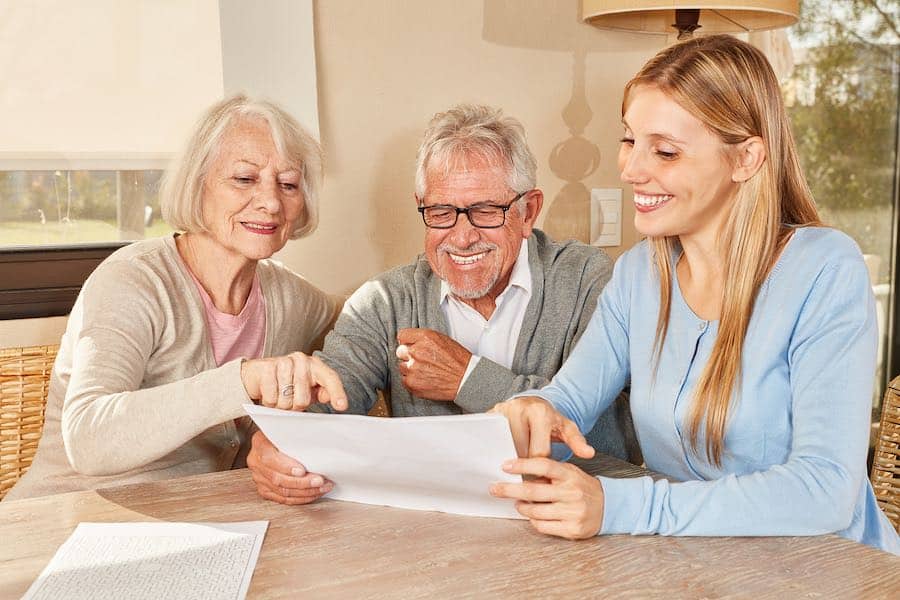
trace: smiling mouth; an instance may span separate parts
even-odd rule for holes
[[[666,194],[660,195],[648,195],[635,192],[633,198],[637,209],[642,212],[654,210],[665,204],[674,198],[674,196]]]
[[[448,255],[453,263],[457,265],[469,265],[474,264],[480,261],[488,252],[483,252],[476,254],[464,256],[447,252]]]
[[[242,226],[248,230],[252,232],[266,235],[271,234],[275,232],[278,226],[273,224],[263,224],[248,222],[241,222]]]

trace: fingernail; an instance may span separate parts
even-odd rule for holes
[[[306,472],[304,468],[300,467],[295,467],[291,469],[291,475],[297,477],[301,477],[306,474]]]
[[[511,470],[514,464],[514,460],[507,460],[501,465],[503,470]]]
[[[319,476],[316,476],[312,478],[311,477],[310,484],[312,487],[318,487],[323,486],[324,482],[323,478]]]
[[[327,493],[331,491],[334,487],[332,483],[329,482],[324,484],[324,485],[320,487],[320,491],[323,493]]]
[[[497,496],[499,491],[499,487],[495,485],[491,485],[489,489],[489,493],[493,496]]]

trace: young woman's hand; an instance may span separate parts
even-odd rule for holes
[[[520,483],[497,483],[491,486],[490,493],[495,497],[515,499],[518,512],[530,520],[535,529],[542,533],[570,539],[581,539],[595,536],[601,529],[604,513],[604,493],[600,480],[587,474],[576,466],[546,458],[522,458],[505,462],[503,468],[505,472],[538,478]]]
[[[524,396],[515,398],[499,403],[487,412],[505,415],[508,420],[517,452],[520,457],[550,457],[552,441],[565,443],[577,457],[590,458],[594,456],[594,449],[587,442],[575,423],[561,415],[550,403],[541,398],[533,396]]]

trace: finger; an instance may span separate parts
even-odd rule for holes
[[[565,465],[549,458],[520,458],[518,459],[510,460],[503,463],[502,468],[505,472],[513,474],[530,475],[540,477],[545,477],[553,481],[558,481],[566,478],[572,474],[567,471],[567,467],[576,468],[569,465]]]
[[[545,483],[535,483],[531,482],[521,483],[516,483],[498,482],[490,486],[490,494],[495,497],[508,498],[530,502],[549,502],[557,500],[557,491],[551,484]]]
[[[551,419],[542,405],[536,405],[533,409],[526,412],[530,433],[528,451],[528,457],[549,457],[551,452],[551,434],[553,430]]]
[[[312,496],[296,497],[284,496],[274,491],[267,488],[259,488],[258,486],[257,491],[262,498],[287,505],[299,505],[308,504],[318,499],[322,495]]]
[[[346,393],[341,382],[339,375],[317,357],[312,357],[310,361],[312,376],[316,385],[323,389],[327,393],[321,398],[328,400],[333,408],[340,411],[346,410],[349,405]]]
[[[263,469],[251,471],[251,477],[257,485],[266,487],[285,496],[308,495],[312,493],[319,493],[319,490],[325,487],[333,486],[333,482],[331,482],[319,474],[310,474],[300,477],[289,476],[273,471],[268,473]]]
[[[419,340],[423,337],[424,332],[428,331],[427,329],[417,328],[403,328],[398,330],[397,335],[397,340],[399,344],[404,345],[412,344]]]
[[[581,539],[591,537],[595,534],[583,534],[578,532],[575,524],[570,521],[558,520],[544,520],[534,519],[530,521],[534,528],[541,533],[567,539]]]
[[[561,422],[558,423],[554,429],[553,438],[566,444],[573,452],[577,456],[583,458],[592,458],[595,453],[595,449],[589,445],[575,423],[570,420],[563,417]]]
[[[284,357],[279,357],[275,359],[276,382],[277,380],[277,400],[276,404],[278,409],[288,409],[292,408],[296,388],[291,387],[294,383],[293,378],[294,366],[290,358]]]
[[[312,402],[312,390],[316,384],[312,373],[313,363],[312,357],[306,355],[301,352],[294,352],[290,354],[294,365],[294,397],[293,410],[306,410]]]
[[[264,406],[273,408],[277,407],[278,397],[278,385],[275,365],[271,361],[267,361],[260,365],[260,377],[259,381],[260,403]]]
[[[403,377],[407,376],[410,372],[410,362],[404,361],[399,361],[398,364],[398,370]]]
[[[516,503],[515,507],[518,512],[531,520],[552,521],[560,521],[564,520],[568,517],[571,510],[567,510],[566,506],[558,503],[541,503],[521,502]]]

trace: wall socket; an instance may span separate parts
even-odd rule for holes
[[[592,245],[604,247],[620,246],[622,238],[622,188],[593,188],[591,192],[591,207],[590,216],[591,220],[590,237]]]

